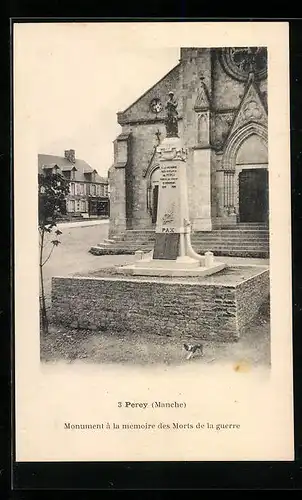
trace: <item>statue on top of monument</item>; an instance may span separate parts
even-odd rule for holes
[[[174,96],[174,92],[170,91],[169,94],[169,98],[166,104],[166,106],[167,114],[165,123],[166,127],[166,133],[167,137],[179,137],[178,134],[178,117],[177,106],[178,104],[176,99]]]

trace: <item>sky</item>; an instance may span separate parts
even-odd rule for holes
[[[166,48],[143,44],[141,47],[138,39],[125,44],[125,34],[106,29],[104,34],[102,25],[72,24],[64,25],[43,24],[39,25],[29,24],[33,28],[20,36],[19,53],[26,51],[27,62],[22,71],[18,83],[31,103],[28,107],[34,115],[35,130],[38,153],[64,155],[64,149],[76,149],[76,156],[86,161],[102,175],[107,175],[108,168],[113,164],[113,141],[122,129],[117,123],[116,113],[125,109],[174,67],[179,61],[180,47]]]

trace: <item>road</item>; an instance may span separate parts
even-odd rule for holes
[[[83,219],[83,221],[71,222],[66,222],[58,223],[57,226],[61,231],[62,227],[63,229],[70,228],[79,228],[86,227],[103,225],[108,226],[110,220],[106,219],[92,220],[87,220]]]
[[[91,224],[85,227],[73,224],[72,227],[66,224],[62,224],[58,227],[63,234],[59,236],[61,244],[54,248],[53,252],[50,258],[43,268],[44,274],[44,280],[46,296],[49,302],[51,288],[51,280],[52,276],[67,276],[79,272],[83,273],[96,270],[101,267],[110,266],[113,262],[120,263],[128,262],[130,256],[124,256],[120,255],[114,256],[96,256],[89,253],[90,248],[108,237],[108,224],[101,221],[89,221],[92,222],[102,222],[97,224]],[[50,239],[54,239],[52,234]],[[45,255],[47,258],[47,251]]]
[[[108,221],[104,220],[99,220],[95,221],[85,221],[78,223],[63,223],[57,226],[63,232],[60,236],[61,245],[55,247],[51,257],[44,267],[44,278],[46,295],[48,299],[50,295],[51,280],[52,276],[67,276],[76,273],[83,273],[96,270],[102,267],[110,266],[115,263],[120,264],[133,261],[134,257],[127,255],[96,256],[89,253],[91,246],[98,244],[108,237]],[[223,257],[224,262],[228,264],[243,265],[264,265],[268,264],[268,260],[264,259],[250,259],[234,257]],[[52,234],[50,239],[54,239]],[[44,255],[47,256],[47,251]]]

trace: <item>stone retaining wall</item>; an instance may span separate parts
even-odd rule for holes
[[[262,270],[255,276],[238,285],[226,286],[219,284],[208,284],[192,282],[168,281],[164,279],[153,280],[130,278],[122,279],[116,278],[54,277],[52,281],[52,308],[51,317],[53,322],[74,328],[93,329],[101,332],[122,333],[129,335],[151,334],[189,336],[196,338],[229,341],[238,339],[244,328],[253,320],[261,305],[267,298],[269,291],[269,270]]]

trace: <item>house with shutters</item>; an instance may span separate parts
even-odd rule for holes
[[[64,156],[59,156],[47,154],[38,154],[38,167],[39,173],[48,174],[54,172],[59,172],[70,182],[70,191],[65,200],[65,205],[62,210],[64,214],[70,217],[109,216],[109,204],[108,179],[99,175],[97,171],[90,166],[86,161],[76,158],[76,154],[74,149],[70,149],[64,151]]]
[[[180,48],[180,59],[174,68],[126,109],[116,114],[121,131],[114,143],[114,160],[109,172],[111,198],[109,235],[112,241],[149,241],[155,229],[160,168],[156,148],[165,135],[165,106],[169,91],[173,91],[178,103],[178,125],[179,135],[187,152],[187,176],[189,208],[193,234],[192,241],[198,251],[213,250],[216,254],[268,256],[269,187],[267,68],[267,49],[263,47],[195,48]]]

